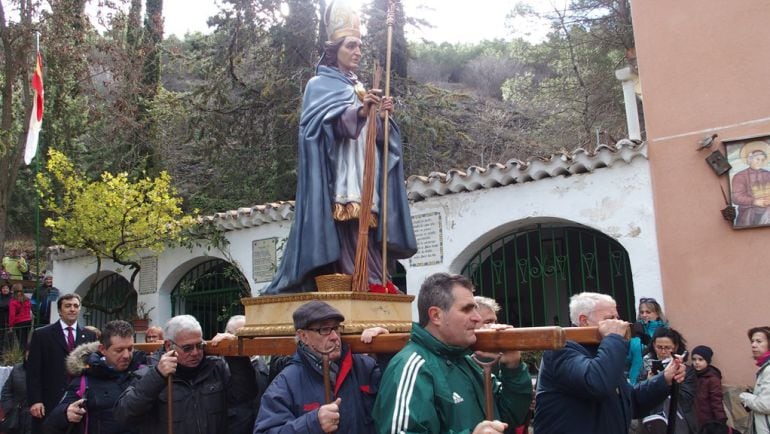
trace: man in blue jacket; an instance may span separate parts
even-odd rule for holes
[[[619,319],[614,299],[608,295],[588,292],[583,292],[572,297],[570,301],[570,317],[573,324],[580,326],[598,326],[599,332],[603,337],[599,345],[581,345],[573,341],[568,341],[564,349],[544,352],[537,389],[534,429],[538,434],[568,434],[572,433],[613,434],[628,432],[631,420],[660,403],[667,397],[672,381],[683,382],[685,375],[685,366],[679,357],[662,372],[651,379],[632,385],[627,382],[624,373],[628,344],[624,336],[629,324]]]
[[[356,434],[374,433],[374,424],[371,413],[380,381],[381,373],[374,360],[368,356],[351,353],[348,347],[340,339],[344,317],[337,309],[320,300],[314,300],[303,305],[292,314],[298,342],[297,350],[287,365],[276,377],[263,395],[253,434],[323,433]],[[324,353],[328,354],[330,362],[330,376],[331,402],[325,402],[322,359]]]

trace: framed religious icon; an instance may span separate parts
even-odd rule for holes
[[[767,166],[770,153],[770,135],[724,141],[728,162],[732,167],[729,173],[730,191],[730,200],[738,213],[733,221],[733,227],[737,229],[766,226],[770,225],[770,170]]]

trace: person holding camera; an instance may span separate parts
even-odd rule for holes
[[[662,403],[642,418],[642,423],[649,433],[666,433],[670,417],[669,413],[673,392],[676,392],[675,397],[677,412],[677,418],[675,426],[677,434],[693,434],[697,432],[697,420],[694,408],[697,384],[695,370],[690,366],[686,366],[686,372],[684,381],[672,390],[672,394]],[[673,361],[676,356],[680,356],[686,361],[686,341],[677,330],[670,328],[658,328],[654,333],[649,346],[649,352],[644,358],[643,367],[640,379],[653,377],[663,370]]]
[[[625,363],[629,342],[624,338],[630,324],[619,319],[615,300],[608,295],[591,292],[584,292],[571,297],[569,307],[571,323],[581,327],[590,326],[597,327],[602,339],[598,345],[583,345],[569,339],[563,349],[544,351],[537,388],[534,427],[535,433],[585,434],[615,434],[628,432],[632,419],[659,405],[667,396],[671,384],[684,380],[685,368],[679,356],[659,374],[633,385],[626,380]]]
[[[72,427],[77,429],[73,432],[95,434],[128,434],[137,433],[136,427],[120,425],[114,418],[113,407],[119,396],[128,385],[130,374],[144,363],[145,353],[133,351],[134,341],[134,330],[130,323],[120,320],[115,320],[107,323],[104,327],[100,341],[85,343],[75,348],[67,357],[66,362],[68,373],[72,379],[62,398],[45,421],[44,426],[47,433],[72,433]]]

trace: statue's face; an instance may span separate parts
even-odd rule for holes
[[[361,57],[361,40],[353,36],[347,36],[340,47],[337,52],[337,65],[342,72],[348,72],[355,71],[358,67]]]

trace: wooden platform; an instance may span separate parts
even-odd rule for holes
[[[412,302],[415,296],[409,295],[378,294],[363,292],[343,291],[339,292],[309,292],[292,294],[246,298],[241,300],[245,308],[246,325],[238,331],[238,337],[279,336],[293,336],[295,332],[292,317],[293,312],[302,305],[313,300],[321,300],[333,306],[341,312],[346,319],[342,324],[346,333],[360,334],[363,330],[376,326],[383,326],[392,332],[410,332],[412,321]]]

